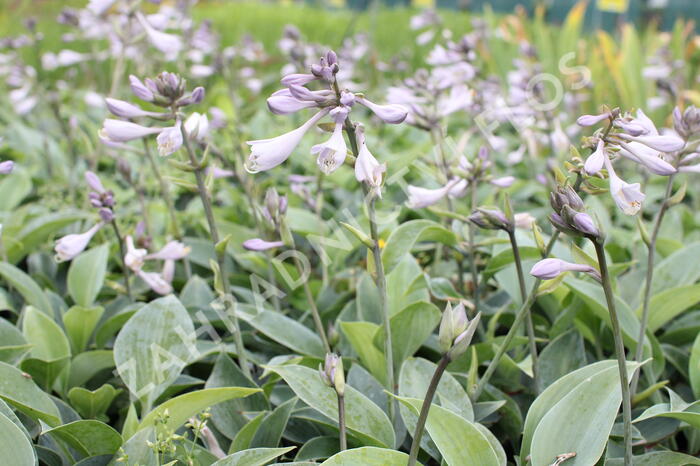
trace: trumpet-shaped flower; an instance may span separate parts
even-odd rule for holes
[[[208,137],[210,125],[206,114],[200,114],[197,112],[193,112],[187,119],[184,124],[185,131],[189,138],[202,142]]]
[[[183,145],[183,137],[180,122],[177,122],[174,126],[163,129],[157,137],[158,149],[160,156],[167,156],[177,151]]]
[[[71,260],[84,251],[92,238],[104,224],[103,222],[99,222],[82,234],[70,234],[58,239],[55,245],[56,260],[60,262]]]
[[[367,148],[365,138],[363,127],[358,126],[356,133],[359,149],[359,153],[355,165],[355,173],[356,179],[360,182],[365,182],[369,185],[381,196],[380,188],[382,181],[382,175],[386,170],[386,164],[380,164]]]
[[[386,123],[395,124],[401,123],[406,119],[408,112],[406,108],[399,104],[392,104],[382,105],[376,104],[363,97],[356,96],[355,100],[362,105],[366,106],[368,108]]]
[[[436,203],[445,197],[456,184],[460,182],[460,178],[454,178],[441,188],[433,189],[423,188],[410,185],[408,187],[408,200],[406,204],[409,207],[414,209],[427,207]]]
[[[147,127],[126,121],[113,119],[106,119],[103,124],[103,126],[99,133],[104,142],[127,142],[133,140],[142,138],[151,135],[161,133],[165,128],[153,128]]]
[[[606,157],[604,161],[609,174],[610,182],[610,192],[617,206],[627,215],[635,215],[640,209],[645,198],[645,194],[641,192],[639,183],[630,184],[619,178],[616,173],[609,159]]]
[[[321,110],[305,123],[298,128],[280,136],[273,138],[249,141],[247,142],[251,147],[251,153],[246,166],[246,170],[252,173],[268,170],[277,166],[286,161],[302,139],[305,133],[330,111],[327,107]]]
[[[176,57],[182,49],[183,45],[182,39],[178,36],[160,31],[154,28],[142,14],[138,14],[137,18],[146,32],[147,37],[152,46],[164,54],[168,60]]]
[[[318,154],[317,163],[322,172],[328,175],[333,172],[342,165],[347,155],[347,148],[343,133],[343,126],[349,111],[346,107],[335,107],[330,113],[335,122],[334,130],[331,136],[326,142],[311,147],[311,154]]]
[[[282,89],[272,94],[267,100],[268,107],[272,113],[279,115],[284,115],[294,113],[302,109],[314,107],[316,106],[316,102],[312,101],[306,101],[300,100],[293,96],[289,89]]]
[[[147,116],[152,117],[160,117],[164,115],[163,113],[153,112],[144,110],[138,106],[125,101],[111,98],[106,98],[105,101],[107,108],[111,113],[118,117],[130,119]]]

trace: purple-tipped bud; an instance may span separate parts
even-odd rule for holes
[[[350,107],[354,105],[356,99],[355,95],[351,92],[347,91],[342,91],[340,100],[341,104]]]
[[[577,120],[577,125],[586,127],[595,125],[606,119],[610,118],[610,112],[600,114],[596,115],[584,115],[580,116]]]
[[[139,99],[150,102],[154,100],[154,94],[152,90],[147,87],[134,75],[129,75],[130,86],[132,91]]]
[[[329,50],[326,56],[326,60],[329,66],[331,66],[338,63],[337,55],[333,50]]]
[[[113,211],[109,208],[104,207],[99,210],[100,219],[101,218],[103,222],[108,223],[112,222],[114,218],[114,216]]]
[[[513,228],[513,224],[507,218],[504,213],[496,209],[491,209],[477,208],[469,217],[470,221],[481,228],[495,230],[502,229],[510,232]]]
[[[600,235],[599,229],[597,227],[593,219],[586,213],[578,213],[573,216],[573,226],[575,226],[577,230],[585,235],[590,236],[596,237]]]
[[[648,129],[643,126],[639,124],[622,120],[616,120],[615,125],[623,130],[623,132],[630,136],[639,136],[648,132]]]
[[[0,174],[4,175],[9,174],[13,171],[14,167],[14,162],[10,160],[0,162]]]
[[[319,365],[319,375],[322,381],[328,386],[335,389],[337,395],[342,397],[344,395],[345,383],[343,364],[341,357],[333,353],[327,353],[323,366]]]
[[[84,176],[87,184],[91,189],[97,193],[102,194],[106,191],[101,182],[100,178],[94,172],[90,171],[86,171]]]
[[[281,84],[285,86],[289,86],[293,84],[301,86],[305,85],[319,78],[313,74],[299,73],[294,73],[284,76],[281,80]]]
[[[197,104],[201,103],[204,98],[205,94],[205,90],[203,87],[199,86],[194,89],[191,94],[192,104]]]
[[[598,273],[592,266],[577,264],[568,262],[554,258],[548,258],[540,261],[534,265],[530,272],[531,275],[542,280],[550,280],[555,278],[561,274],[568,271],[577,271],[594,274],[594,276]]]

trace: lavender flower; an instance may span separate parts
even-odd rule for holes
[[[591,266],[567,262],[556,258],[547,258],[536,263],[531,269],[530,274],[535,277],[544,280],[551,280],[568,271],[574,271],[587,273],[599,279],[599,275],[596,269]]]
[[[13,171],[14,167],[14,162],[10,160],[8,160],[0,162],[0,174],[4,175],[9,174]]]
[[[266,241],[259,238],[255,238],[244,241],[242,245],[245,249],[253,251],[263,251],[280,247],[284,246],[284,243],[281,241]]]
[[[55,258],[59,262],[67,261],[71,260],[84,251],[87,246],[94,235],[101,229],[104,224],[103,222],[99,222],[82,234],[70,234],[58,239],[54,247],[56,254]]]
[[[356,179],[360,182],[365,182],[381,197],[382,174],[386,171],[386,164],[380,164],[374,156],[370,152],[366,145],[364,130],[363,125],[358,125],[356,129],[356,137],[359,150],[358,156],[355,162],[355,173]]]

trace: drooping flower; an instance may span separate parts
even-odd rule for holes
[[[184,124],[185,131],[190,138],[200,142],[204,141],[208,137],[210,125],[207,115],[194,112],[187,119]]]
[[[334,120],[335,126],[331,136],[326,142],[315,145],[311,148],[311,154],[318,154],[317,160],[317,164],[323,173],[327,175],[333,172],[342,165],[347,155],[347,146],[343,134],[344,123],[349,111],[347,107],[335,107],[330,113]]]
[[[152,135],[161,133],[165,128],[155,128],[147,127],[127,121],[111,119],[106,119],[103,124],[103,126],[99,133],[100,137],[106,141],[115,142],[126,142]]]
[[[251,146],[251,153],[246,166],[246,170],[252,173],[268,170],[277,166],[286,161],[297,146],[307,131],[313,126],[331,110],[327,108],[321,110],[300,127],[285,134],[273,138],[249,141],[246,143]]]
[[[245,240],[242,244],[245,249],[253,251],[263,251],[280,247],[284,246],[284,243],[281,241],[266,241],[262,239],[257,238]]]
[[[408,112],[406,108],[399,104],[390,104],[382,105],[376,104],[363,97],[357,96],[355,99],[358,103],[367,107],[381,119],[385,122],[391,124],[397,124],[401,123],[406,119]]]
[[[175,152],[182,146],[183,142],[181,124],[178,120],[174,126],[165,128],[161,131],[157,138],[158,150],[160,156],[168,156]]]
[[[163,32],[154,28],[142,14],[137,14],[136,16],[144,29],[151,45],[164,54],[167,60],[172,60],[177,56],[183,47],[182,39],[176,35]]]
[[[118,117],[130,119],[133,118],[137,118],[146,116],[153,117],[162,117],[164,113],[145,111],[138,106],[125,101],[111,98],[106,98],[105,101],[107,108],[112,114]]]
[[[386,170],[386,164],[380,164],[374,156],[370,152],[366,145],[364,129],[360,124],[356,129],[356,137],[359,150],[358,156],[355,162],[355,173],[356,179],[360,182],[366,182],[381,197],[381,193],[380,189],[382,182],[382,175]]]
[[[410,208],[414,209],[427,207],[436,203],[443,199],[460,180],[458,177],[451,180],[443,187],[434,189],[423,188],[411,185],[408,186],[408,199],[406,205]]]
[[[82,234],[70,234],[58,239],[54,247],[56,254],[55,259],[60,262],[71,260],[84,251],[92,238],[100,229],[104,224],[103,222],[99,222]]]
[[[610,182],[610,192],[617,206],[627,215],[635,215],[640,209],[645,198],[645,194],[641,192],[639,183],[630,184],[619,178],[616,173],[609,159],[605,157],[605,166],[608,171]]]

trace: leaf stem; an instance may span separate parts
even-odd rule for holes
[[[450,361],[449,353],[445,353],[441,358],[435,370],[425,395],[413,436],[408,463],[408,466],[415,466],[417,461],[418,455],[420,448],[420,444],[431,405],[440,380]]]
[[[537,394],[540,388],[538,374],[537,363],[538,355],[534,328],[531,311],[528,307],[525,312],[525,319],[528,337],[529,346],[532,364],[532,371]],[[521,257],[514,230],[506,232],[508,233],[512,249],[518,278],[521,297],[523,303],[527,302],[527,293]]]
[[[347,449],[347,440],[345,418],[345,409],[344,396],[339,394],[337,395],[338,407],[339,436],[340,440],[340,451],[343,451]]]
[[[611,321],[619,372],[622,395],[623,425],[624,439],[624,462],[625,466],[632,466],[632,440],[631,417],[631,403],[630,390],[626,366],[625,351],[621,329],[615,307],[615,299],[605,256],[603,240],[592,240],[594,244],[600,269],[601,281],[604,290]]]

